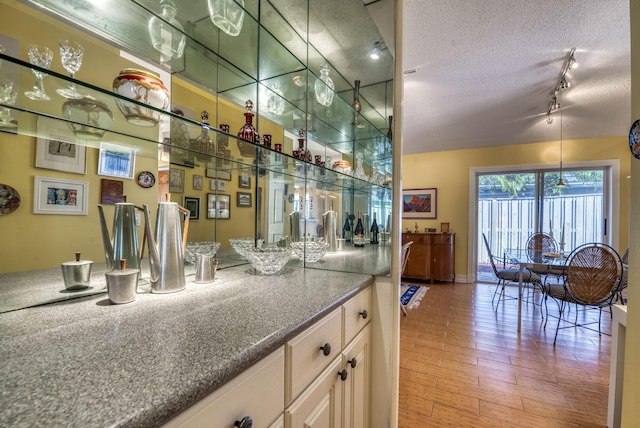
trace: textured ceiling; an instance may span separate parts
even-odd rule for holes
[[[630,37],[628,0],[481,0],[404,0],[402,70],[416,69],[416,73],[404,74],[403,124],[403,150],[404,154],[560,140],[559,116],[550,126],[545,120],[552,90],[558,81],[562,66],[571,48],[577,48],[575,56],[581,66],[569,72],[572,87],[563,93],[563,139],[576,139],[627,135],[630,124]]]

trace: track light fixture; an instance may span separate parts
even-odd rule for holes
[[[572,48],[569,53],[566,60],[563,64],[561,71],[559,80],[551,92],[551,99],[548,106],[546,120],[547,124],[552,124],[553,120],[552,113],[561,108],[560,102],[558,101],[558,97],[561,92],[571,88],[571,83],[568,79],[567,74],[569,71],[578,67],[578,63],[575,58],[574,53],[575,55],[576,48]]]
[[[371,50],[369,55],[371,59],[378,60],[382,54],[383,51],[387,49],[387,47],[383,41],[376,41],[373,46]]]

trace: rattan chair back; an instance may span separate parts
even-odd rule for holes
[[[579,247],[572,252],[566,262],[566,287],[569,294],[577,303],[589,306],[601,306],[609,304],[615,297],[619,286],[622,273],[622,265],[620,256],[614,249],[605,244],[586,244]]]
[[[401,269],[401,275],[404,273],[409,257],[411,246],[413,243],[413,241],[409,241],[402,246],[401,253],[402,266]]]
[[[537,232],[530,236],[527,242],[527,257],[532,261],[536,263],[543,263],[543,254],[550,253],[557,253],[557,244],[553,237],[545,233]]]

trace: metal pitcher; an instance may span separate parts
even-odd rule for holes
[[[188,216],[189,211],[174,202],[159,202],[158,206],[155,229],[155,233],[151,232],[148,206],[144,204],[145,226],[149,252],[151,293],[169,293],[185,289],[184,254],[186,248],[187,234],[189,221]],[[183,231],[181,227],[181,213],[186,214]]]
[[[110,238],[102,206],[98,206],[101,227],[107,267],[108,270],[119,269],[121,259],[125,259],[127,266],[133,269],[140,269],[140,250],[136,225],[135,212],[136,208],[135,204],[122,202],[115,204],[112,232],[112,236]]]
[[[327,252],[333,252],[337,251],[338,247],[337,234],[337,213],[331,210],[324,213],[322,217],[323,219],[323,234],[324,240],[328,245]]]
[[[214,281],[215,274],[218,268],[218,260],[213,257],[209,255],[197,253],[195,254],[196,265],[195,281],[193,281],[197,283],[206,283]]]
[[[300,211],[294,211],[289,214],[290,220],[290,242],[297,242],[301,241],[300,226]]]

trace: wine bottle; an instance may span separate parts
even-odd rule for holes
[[[343,232],[343,238],[345,239],[345,243],[349,243],[351,240],[351,227],[349,219],[349,214],[350,213],[346,212],[345,219],[342,232]]]
[[[379,229],[376,218],[376,213],[374,210],[373,215],[373,219],[372,224],[370,229],[371,235],[370,243],[373,244],[378,244],[378,237]]]
[[[354,228],[354,246],[357,247],[364,247],[364,229],[362,221],[362,212],[358,210],[358,215],[356,227]],[[355,238],[358,238],[357,241]]]

